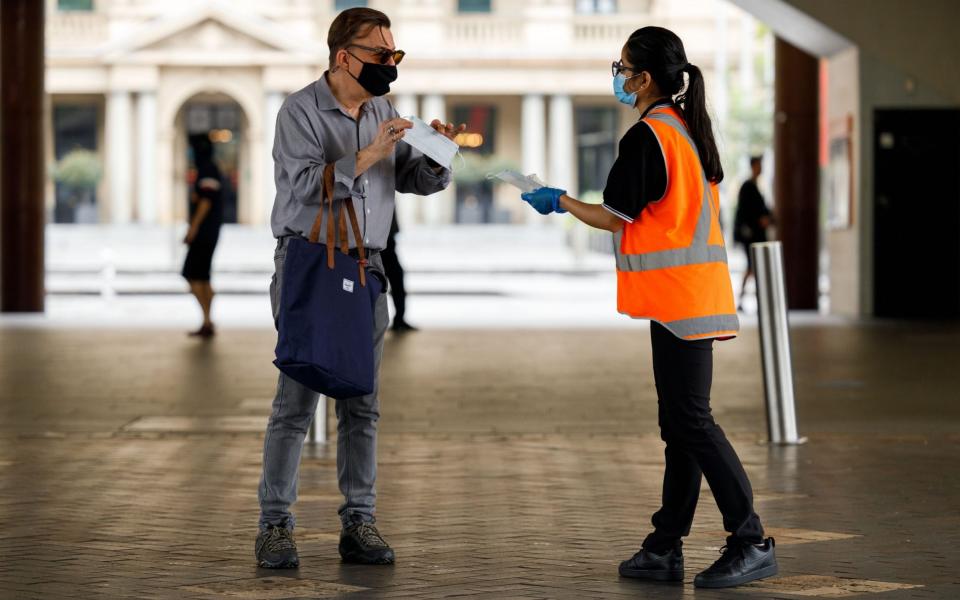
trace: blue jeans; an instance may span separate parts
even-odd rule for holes
[[[319,395],[282,373],[279,378],[264,442],[263,470],[258,492],[261,511],[259,525],[262,530],[268,525],[284,525],[292,529],[296,520],[290,509],[297,497],[299,467],[304,439],[317,410]],[[337,427],[337,472],[340,491],[345,499],[338,512],[343,523],[355,520],[373,522],[375,518],[376,443],[377,439],[379,373],[384,337],[389,321],[386,294],[381,294],[376,303],[374,319],[375,388],[371,395],[336,401]],[[280,238],[274,256],[275,272],[269,288],[275,324],[278,316],[287,238]],[[378,254],[370,259],[371,267],[382,272],[382,264]]]

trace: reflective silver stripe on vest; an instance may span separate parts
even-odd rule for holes
[[[692,318],[679,320],[663,323],[666,328],[679,337],[686,338],[693,336],[699,336],[708,337],[712,334],[720,332],[736,332],[739,328],[739,321],[736,314],[722,314],[718,315]]]
[[[703,188],[703,196],[693,238],[689,247],[638,254],[621,254],[622,231],[614,234],[614,241],[617,269],[621,271],[645,271],[687,265],[727,261],[725,248],[720,245],[707,245],[712,218],[711,210],[713,203],[711,188],[701,165],[701,172]],[[691,146],[696,154],[697,148],[680,121],[670,115],[659,113],[651,113],[647,118],[660,121],[674,128]]]
[[[727,262],[727,256],[725,248],[719,245],[698,245],[684,248],[652,252],[634,255],[616,252],[616,265],[618,271],[646,271],[681,266],[717,262]],[[618,232],[615,236],[615,244],[619,250],[622,233]]]

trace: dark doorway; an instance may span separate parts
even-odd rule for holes
[[[960,317],[960,110],[879,110],[875,112],[874,132],[875,235],[874,242],[875,314],[881,317],[908,318],[943,318]]]
[[[54,223],[95,223],[99,221],[97,205],[96,185],[102,166],[97,154],[98,106],[91,104],[58,104],[53,107],[54,154],[58,170],[64,173],[67,177],[55,176],[55,201],[52,218]]]
[[[240,158],[242,119],[242,112],[238,104],[232,103],[218,103],[195,101],[186,105],[186,135],[207,134],[214,143],[214,159],[223,176],[222,187],[223,223],[238,223],[238,188],[240,172]],[[195,180],[196,172],[192,154],[188,148],[187,198]]]
[[[606,184],[607,176],[615,162],[617,147],[617,129],[618,109],[611,107],[577,107],[575,114],[577,137],[577,161],[579,188],[581,195],[590,192],[602,192]]]
[[[492,156],[496,146],[495,131],[497,112],[495,106],[485,105],[454,106],[452,113],[454,123],[466,123],[467,129],[459,141],[464,159],[482,170]],[[456,189],[456,202],[454,219],[457,224],[486,224],[500,221],[494,207],[493,184],[485,177],[477,177],[470,181],[458,181]]]

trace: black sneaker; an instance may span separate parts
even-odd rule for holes
[[[641,548],[631,559],[621,562],[619,568],[619,574],[623,577],[656,581],[673,582],[682,581],[684,576],[684,565],[682,551],[678,548],[674,548],[662,554],[657,554]]]
[[[385,541],[372,523],[358,521],[345,526],[341,533],[339,545],[339,552],[344,562],[361,564],[378,565],[387,565],[395,563],[395,556],[394,552]]]
[[[775,555],[775,542],[773,538],[767,538],[762,545],[746,544],[735,544],[726,546],[721,550],[722,556],[710,567],[696,576],[694,581],[695,587],[710,588],[723,588],[736,586],[753,581],[773,576],[778,573],[778,567]]]
[[[299,567],[299,560],[297,550],[292,531],[284,526],[269,526],[258,534],[255,544],[255,554],[259,567],[276,569],[295,568]]]

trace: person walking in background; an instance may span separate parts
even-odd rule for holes
[[[758,187],[758,181],[762,171],[762,156],[754,156],[750,158],[751,177],[742,184],[739,192],[734,224],[734,241],[744,247],[747,257],[747,268],[743,278],[738,305],[738,310],[743,310],[743,300],[748,280],[754,275],[754,267],[750,249],[752,243],[767,242],[767,230],[773,223],[772,214],[765,201]]]
[[[608,176],[602,205],[579,202],[560,189],[545,187],[523,194],[521,198],[542,214],[565,211],[592,227],[613,232],[616,257],[618,310],[629,317],[649,319],[661,435],[666,445],[661,508],[652,516],[653,530],[633,557],[620,563],[620,576],[656,581],[681,581],[684,576],[682,538],[689,535],[704,475],[719,507],[728,536],[720,558],[693,579],[696,587],[731,587],[777,574],[773,538],[764,538],[764,530],[754,509],[751,485],[736,452],[711,414],[710,397],[712,384],[714,340],[732,339],[739,329],[719,217],[718,184],[723,180],[723,172],[706,106],[705,85],[701,70],[688,62],[682,42],[672,31],[658,27],[644,27],[631,34],[612,69],[615,97],[639,112],[640,120],[621,138],[618,156]]]
[[[205,338],[211,337],[216,333],[211,318],[211,310],[214,293],[210,282],[212,259],[218,241],[222,218],[222,176],[213,159],[213,146],[208,134],[196,134],[190,136],[189,141],[193,153],[196,172],[196,177],[190,197],[189,218],[189,228],[184,240],[188,246],[188,250],[181,274],[189,283],[191,292],[200,305],[203,315],[202,327],[189,335]]]
[[[391,328],[396,334],[418,330],[405,321],[406,293],[404,282],[404,272],[396,251],[396,236],[399,231],[397,216],[395,210],[394,213],[386,246],[381,253],[386,277],[389,281],[390,291],[395,307],[395,315]]]

